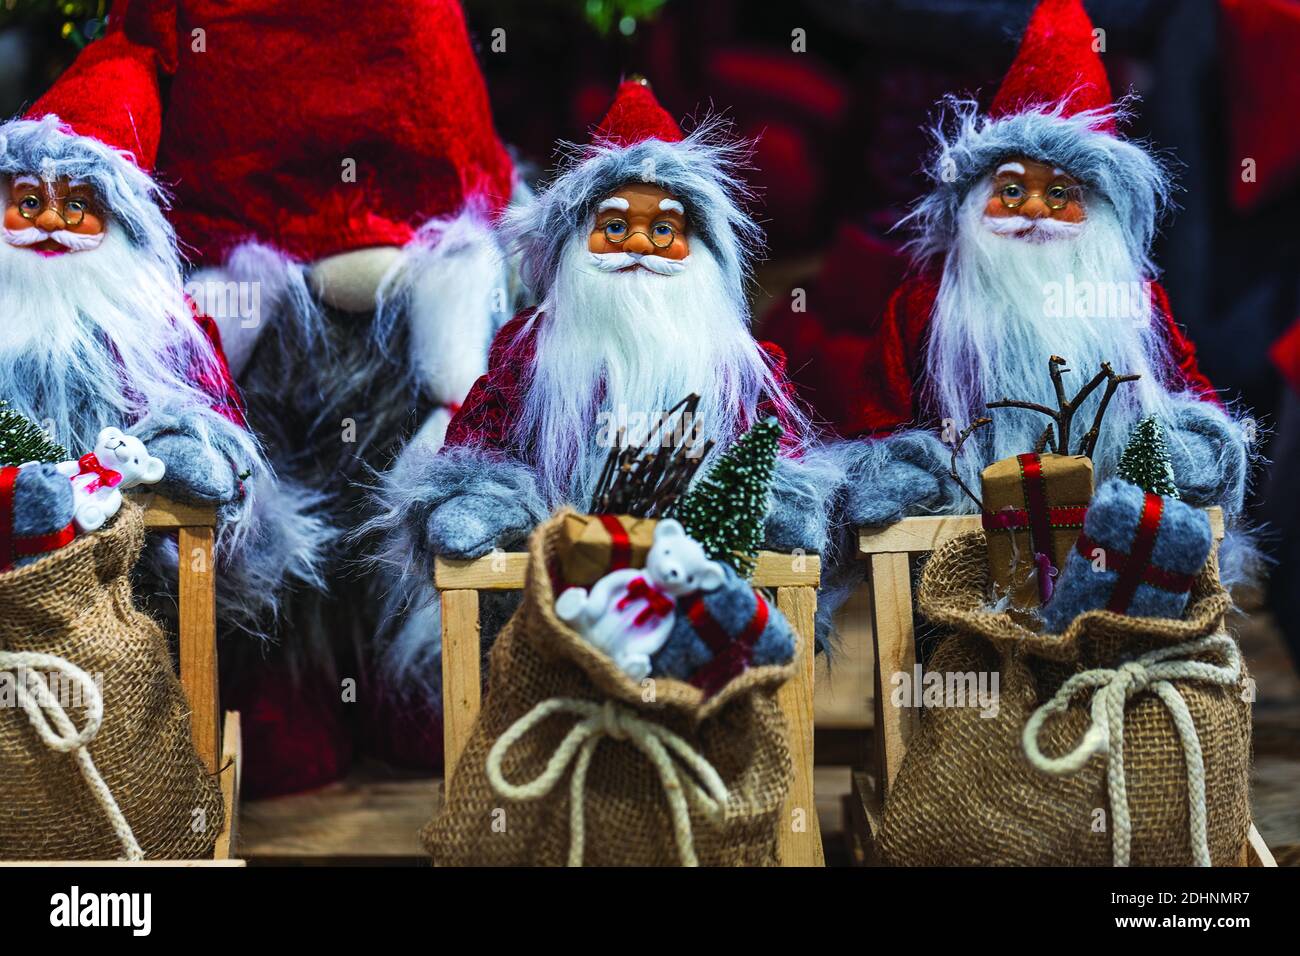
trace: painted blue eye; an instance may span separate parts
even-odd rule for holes
[[[626,238],[628,231],[627,223],[621,220],[613,219],[606,223],[603,228],[604,233],[607,239],[613,242],[619,242]]]

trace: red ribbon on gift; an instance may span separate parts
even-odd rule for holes
[[[643,626],[652,619],[665,617],[675,611],[676,605],[674,599],[656,587],[643,577],[638,577],[629,582],[626,593],[618,602],[616,606],[619,611],[625,610],[633,601],[644,601],[647,605],[639,611],[634,619],[635,626]]]
[[[1052,591],[1052,576],[1057,570],[1053,562],[1052,531],[1058,530],[1082,528],[1088,506],[1049,506],[1047,498],[1046,482],[1039,454],[1030,453],[1017,456],[1027,508],[1019,509],[1008,507],[996,512],[983,512],[982,525],[986,531],[1029,529],[1031,549],[1036,557],[1040,603],[1045,605],[1050,599]],[[1046,560],[1038,560],[1039,555]]]
[[[1163,511],[1163,499],[1158,495],[1146,493],[1131,553],[1125,553],[1098,543],[1081,532],[1075,546],[1081,556],[1091,562],[1094,550],[1101,550],[1104,554],[1107,570],[1115,572],[1118,578],[1106,610],[1121,614],[1127,613],[1138,586],[1143,583],[1173,593],[1188,593],[1194,584],[1195,576],[1167,570],[1151,564],[1151,558]]]
[[[606,514],[597,516],[611,539],[611,547],[609,572],[624,569],[631,567],[632,550],[629,536],[626,530],[616,517]]]
[[[91,482],[87,484],[84,490],[91,493],[103,488],[113,488],[122,482],[122,475],[118,472],[101,465],[96,455],[92,452],[81,457],[78,461],[79,469],[78,476],[89,474],[95,475]]]
[[[17,559],[46,553],[65,546],[73,541],[76,534],[75,527],[70,522],[65,528],[44,535],[15,535],[13,530],[15,484],[20,470],[16,467],[0,467],[0,571],[8,571],[14,567]]]
[[[756,608],[753,616],[739,635],[732,639],[707,610],[701,595],[695,594],[684,599],[684,610],[692,626],[713,653],[714,658],[690,676],[689,683],[703,690],[706,697],[710,697],[750,666],[753,648],[767,625],[770,611],[762,595],[755,591]]]

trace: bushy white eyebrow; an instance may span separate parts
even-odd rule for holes
[[[41,182],[38,178],[28,175],[20,175],[13,178],[13,185],[15,188],[28,187],[41,187]]]
[[[659,204],[660,211],[674,211],[681,215],[685,216],[685,210],[683,204],[676,200],[669,198],[664,198]]]
[[[1024,175],[1026,171],[1024,166],[1021,163],[1012,161],[1004,163],[998,167],[995,172],[995,176],[1008,172],[1020,175]]]
[[[620,197],[610,197],[600,202],[597,209],[597,213],[612,209],[626,212],[629,208],[629,201]]]
[[[1054,176],[1060,176],[1067,175],[1064,170],[1058,168],[1054,168],[1053,173]]]

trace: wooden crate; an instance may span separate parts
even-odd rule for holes
[[[779,837],[779,855],[784,866],[825,866],[813,786],[814,619],[820,571],[819,557],[761,552],[752,582],[758,587],[776,589],[777,604],[799,636],[797,675],[778,692],[778,700],[789,721],[794,777]],[[479,591],[522,590],[529,556],[524,553],[507,553],[470,560],[436,559],[435,581],[441,600],[445,767],[448,779],[465,748],[480,710],[482,684],[479,609]],[[798,831],[791,825],[797,816],[805,825]]]
[[[180,681],[190,707],[192,736],[200,758],[210,773],[218,775],[223,801],[223,819],[212,859],[196,860],[127,862],[121,861],[61,861],[0,863],[4,866],[244,866],[243,862],[235,857],[241,765],[239,714],[230,712],[221,721],[217,659],[214,545],[217,513],[213,507],[184,505],[151,493],[132,495],[132,500],[145,508],[145,528],[158,532],[176,531],[179,552],[178,619]]]
[[[983,529],[980,515],[913,517],[882,528],[864,528],[859,531],[859,557],[869,562],[865,588],[869,590],[874,638],[874,775],[854,774],[850,822],[856,825],[851,840],[854,856],[866,864],[877,860],[874,844],[881,809],[919,723],[920,713],[917,708],[884,706],[888,695],[882,691],[889,674],[912,672],[916,662],[914,609],[910,563],[912,556],[927,554],[960,534]],[[1270,853],[1252,824],[1248,845],[1243,850],[1243,865],[1276,866]],[[1224,535],[1224,517],[1221,507],[1207,509],[1214,538],[1220,541]]]

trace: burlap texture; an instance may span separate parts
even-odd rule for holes
[[[1146,652],[1222,632],[1230,600],[1220,583],[1214,554],[1198,577],[1184,619],[1133,618],[1098,610],[1081,615],[1062,635],[1037,634],[1010,614],[987,611],[988,565],[983,531],[954,538],[934,553],[924,571],[917,598],[922,615],[948,631],[926,667],[929,672],[1000,672],[998,716],[982,718],[977,707],[926,708],[887,800],[882,838],[884,857],[894,865],[1112,865],[1112,854],[1105,758],[1095,754],[1077,774],[1062,777],[1042,772],[1029,763],[1022,748],[1022,731],[1035,709],[1050,699],[1071,674],[1098,667],[1112,667]],[[1132,865],[1189,865],[1191,860],[1186,762],[1178,735],[1166,706],[1148,689],[1127,701],[1124,722],[1124,762],[1133,832]],[[1214,865],[1232,865],[1239,859],[1250,822],[1248,794],[1251,721],[1243,686],[1219,686],[1193,681],[1174,681],[1192,715],[1204,754],[1209,848]],[[1054,758],[1076,747],[1090,723],[1091,694],[1080,693],[1065,713],[1050,719],[1039,739],[1042,752]]]
[[[210,857],[222,822],[222,799],[216,778],[207,774],[192,744],[188,709],[160,626],[133,605],[130,574],[144,543],[143,511],[127,501],[118,516],[102,531],[85,535],[36,564],[0,575],[0,650],[37,652],[62,657],[101,681],[105,716],[100,730],[88,749],[148,859],[192,859]],[[20,706],[0,706],[0,859],[94,860],[118,858],[123,852],[102,809],[93,797],[72,756],[51,751],[36,734]],[[67,712],[78,730],[85,725],[85,711],[69,706]],[[195,810],[205,826],[195,833]]]
[[[522,604],[497,639],[490,654],[488,687],[482,710],[465,751],[454,772],[441,813],[422,830],[422,839],[437,865],[565,865],[570,845],[570,768],[546,797],[517,802],[497,794],[488,780],[485,761],[494,741],[538,703],[557,697],[616,703],[677,733],[717,770],[728,790],[724,816],[715,826],[691,808],[694,849],[701,865],[776,865],[777,837],[792,773],[785,718],[776,701],[776,690],[794,673],[794,664],[751,668],[707,701],[699,689],[677,680],[655,679],[653,703],[642,700],[646,691],[554,615],[553,575],[559,574],[558,547],[567,510],[537,528],[530,540],[530,559]],[[670,816],[661,781],[646,757],[630,743],[605,737],[595,751],[586,781],[584,865],[679,865]],[[510,751],[503,765],[504,778],[515,784],[536,779],[576,719],[556,714],[524,736]]]

